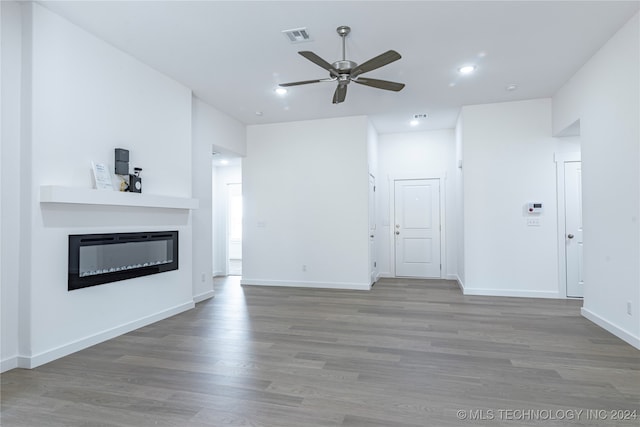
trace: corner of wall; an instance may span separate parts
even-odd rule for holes
[[[579,118],[582,167],[583,221],[585,232],[584,257],[584,306],[581,312],[585,317],[636,347],[640,339],[639,309],[640,305],[640,271],[638,267],[640,236],[638,225],[640,190],[639,168],[640,162],[639,136],[640,92],[640,13],[636,14],[616,32],[553,96],[553,130],[556,135],[574,127],[573,123]],[[626,307],[630,302],[633,308],[630,315]]]

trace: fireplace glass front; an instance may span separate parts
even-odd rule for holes
[[[69,235],[69,242],[68,291],[96,285],[164,272],[178,269],[178,231],[161,231],[158,232],[122,233],[78,235]]]

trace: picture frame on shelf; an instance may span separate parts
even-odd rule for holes
[[[105,190],[112,191],[114,190],[113,186],[111,173],[107,164],[101,163],[92,162],[92,167],[94,180],[95,184],[95,188],[99,190]]]

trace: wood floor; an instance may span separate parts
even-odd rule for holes
[[[371,292],[239,286],[238,276],[216,281],[216,298],[198,304],[195,309],[154,324],[32,370],[15,369],[2,375],[2,426],[186,426],[317,427],[332,426],[367,427],[452,426],[478,425],[503,426],[640,425],[640,352],[579,316],[580,301],[463,296],[453,282],[389,279],[378,282]]]

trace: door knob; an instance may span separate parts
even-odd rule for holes
[[[569,234],[566,236],[570,239],[573,239],[575,236],[573,234]]]
[[[370,238],[374,238],[374,237],[373,233],[371,236],[370,234]]]
[[[395,234],[398,235],[401,233],[398,231],[396,231]]]

